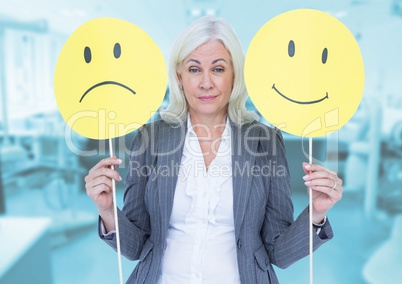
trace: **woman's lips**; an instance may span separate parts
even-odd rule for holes
[[[212,101],[218,96],[202,96],[198,98],[202,101],[209,102],[207,101]]]

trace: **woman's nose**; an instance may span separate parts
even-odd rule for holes
[[[205,72],[202,77],[200,84],[200,87],[203,89],[211,89],[213,86],[213,82],[211,76],[212,75],[208,72]]]

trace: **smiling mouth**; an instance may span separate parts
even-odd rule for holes
[[[94,85],[91,87],[84,93],[79,101],[81,103],[84,98],[88,93],[94,89],[103,85],[107,85],[112,84],[110,85],[115,85],[119,86],[128,90],[135,95],[136,93],[136,92],[127,86],[121,83],[113,81],[105,81]]]
[[[286,96],[279,91],[275,86],[275,84],[273,84],[272,89],[274,89],[279,95],[288,100],[294,103],[301,104],[313,104],[318,103],[326,99],[329,99],[328,92],[326,92],[326,95],[322,98],[317,100],[311,101],[300,101],[294,100]]]

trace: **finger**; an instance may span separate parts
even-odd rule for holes
[[[303,170],[305,174],[309,174],[310,172],[309,167],[310,167],[309,165],[311,164],[304,162],[303,161],[302,166]]]
[[[322,178],[324,179],[314,179],[305,181],[305,185],[310,187],[313,186],[325,186],[331,189],[334,189],[335,186],[337,186],[337,184],[334,180],[326,178]]]
[[[115,157],[109,157],[111,158],[107,158],[103,159],[97,163],[94,167],[91,168],[89,172],[91,172],[99,169],[102,168],[114,165],[118,165],[122,163],[122,160]]]
[[[313,172],[307,172],[305,176],[303,176],[303,178],[305,181],[317,179],[329,179],[333,181],[332,184],[333,185],[336,183],[340,185],[342,185],[343,181],[339,178],[336,172],[325,170],[326,169],[319,166],[318,165],[317,171]]]
[[[112,188],[112,181],[109,177],[105,176],[99,176],[86,184],[86,188],[90,190],[95,187],[99,185],[104,184],[109,187]]]
[[[317,174],[316,172],[314,177],[313,174],[311,174],[307,175],[302,178],[305,179],[305,185],[308,186],[326,186],[330,188],[332,190],[339,190],[343,191],[342,182],[342,180],[337,177],[329,176],[329,177],[324,173]],[[317,177],[317,176],[321,176],[322,177]]]
[[[333,190],[325,186],[313,186],[309,187],[312,189],[314,195],[314,192],[319,192],[325,194],[333,200],[335,201],[339,201],[342,197],[342,191],[340,190]]]
[[[102,180],[102,178],[99,178],[96,182],[87,188],[87,195],[98,205],[100,205],[109,200],[109,201],[113,199],[113,195],[112,194],[113,190],[112,183],[110,179]]]
[[[92,197],[94,199],[98,199],[96,198],[102,194],[102,193],[109,194],[112,192],[112,186],[111,184],[101,183],[102,184],[98,184],[88,190],[87,191],[88,196]]]
[[[303,177],[304,181],[313,181],[319,179],[324,180],[328,180],[328,184],[331,186],[332,186],[336,183],[341,185],[342,184],[342,180],[337,176],[336,175],[332,175],[329,173],[324,171],[320,171],[320,172],[309,173],[304,176]]]
[[[333,175],[337,175],[337,173],[322,166],[318,166],[320,165],[305,163],[304,161],[303,166],[303,168],[306,174],[311,172],[324,171],[329,173]]]
[[[118,181],[121,181],[122,179],[118,172],[116,170],[108,168],[100,168],[98,169],[93,171],[88,174],[85,179],[86,182],[89,182],[101,176],[105,176],[111,179],[114,179]]]

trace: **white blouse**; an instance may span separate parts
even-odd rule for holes
[[[167,248],[163,257],[160,281],[161,284],[240,283],[237,260],[233,208],[233,197],[231,151],[231,131],[228,119],[222,136],[222,140],[215,158],[210,165],[207,172],[199,142],[189,118],[188,127],[178,179],[176,187],[173,206],[167,238]]]

